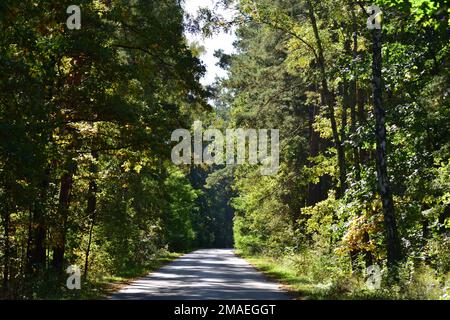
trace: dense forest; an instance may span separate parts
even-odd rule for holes
[[[231,22],[212,11],[202,9],[198,18],[185,17],[182,0],[77,0],[82,12],[81,29],[69,30],[66,25],[68,1],[4,0],[0,1],[0,246],[2,299],[28,299],[78,297],[65,287],[68,265],[80,265],[86,291],[101,281],[111,281],[148,265],[171,252],[182,253],[195,248],[234,247],[242,255],[292,287],[301,295],[316,298],[417,298],[448,299],[450,295],[450,139],[448,3],[438,0],[375,0],[368,2],[325,0],[222,0],[216,5],[235,8],[236,14]],[[191,128],[195,120],[202,120],[205,128],[280,129],[280,167],[276,175],[262,176],[258,165],[176,165],[171,160],[171,133],[178,128]],[[202,47],[187,41],[185,32],[197,32],[208,36],[221,29],[236,31],[235,54],[215,53],[228,76],[207,87],[199,83],[206,70],[200,59]],[[381,268],[381,287],[370,291],[364,283],[372,266]],[[367,8],[374,4],[382,9],[382,20]]]

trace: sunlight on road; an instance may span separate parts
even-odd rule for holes
[[[148,276],[138,280],[113,295],[110,299],[142,299],[146,300],[161,299],[244,299],[272,300],[289,299],[288,295],[280,289],[279,285],[268,280],[243,259],[237,257],[231,249],[212,249],[208,250],[199,250],[184,256]]]

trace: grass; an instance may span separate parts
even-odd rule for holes
[[[355,299],[359,300],[376,299],[391,299],[392,297],[384,291],[370,291],[366,289],[360,279],[350,276],[338,281],[329,279],[329,281],[320,283],[305,275],[300,274],[291,264],[282,259],[277,259],[265,256],[249,256],[238,253],[256,268],[270,278],[282,284],[285,289],[297,300],[346,300]]]
[[[296,299],[324,299],[328,298],[324,294],[323,290],[306,277],[297,274],[295,270],[275,259],[261,256],[243,256],[239,254],[256,268],[270,278],[282,284],[285,289]]]
[[[310,271],[314,270],[313,266],[319,262],[309,260],[305,261],[307,268],[302,273],[296,265],[292,263],[292,259],[263,256],[246,255],[237,250],[238,255],[245,259],[269,278],[282,284],[285,289],[296,299],[301,300],[311,299],[316,300],[330,299],[337,300],[355,299],[359,300],[376,299],[439,299],[442,291],[439,284],[428,272],[417,269],[418,278],[414,281],[404,282],[394,287],[385,287],[381,290],[371,291],[365,286],[363,278],[350,275],[336,266],[332,269],[320,264],[321,273],[318,275]],[[65,280],[57,280],[59,287],[55,290],[51,283],[36,283],[40,293],[36,293],[33,299],[64,300],[88,300],[105,299],[116,291],[129,284],[134,280],[158,269],[182,255],[181,253],[160,253],[144,265],[131,267],[129,266],[120,272],[113,275],[101,277],[93,277],[82,282],[81,290],[68,290],[65,286]],[[448,287],[447,300],[450,296],[450,273],[445,281]]]
[[[182,255],[181,253],[161,253],[145,265],[129,267],[116,274],[107,276],[89,278],[86,280],[82,280],[80,290],[69,290],[64,286],[60,286],[58,290],[43,290],[44,294],[35,296],[36,299],[55,300],[96,300],[108,298],[112,293],[129,284],[136,279],[144,276],[152,272],[157,270],[163,266],[174,260]]]
[[[392,286],[383,285],[381,289],[373,291],[368,289],[362,276],[355,276],[343,273],[339,275],[330,271],[328,275],[322,276],[321,281],[315,280],[310,276],[300,273],[292,263],[289,263],[289,259],[278,259],[265,256],[249,256],[238,252],[239,255],[247,260],[257,269],[270,278],[280,283],[293,295],[295,299],[334,300],[376,300],[381,299],[385,300],[406,299],[418,300],[427,299],[448,299],[450,296],[450,286],[450,274],[446,279],[442,278],[440,282],[427,270],[417,269],[417,274],[414,279],[404,280]],[[444,296],[445,288],[447,286],[447,294]]]

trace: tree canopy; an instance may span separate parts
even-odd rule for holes
[[[35,299],[57,297],[81,297],[65,288],[66,267],[78,265],[87,284],[115,276],[129,276],[170,252],[182,252],[201,247],[233,247],[247,257],[262,257],[286,268],[309,284],[305,294],[328,297],[448,298],[450,282],[450,169],[449,44],[448,3],[436,0],[376,0],[369,2],[325,0],[221,0],[220,4],[237,8],[232,22],[203,8],[197,20],[187,20],[180,0],[78,0],[82,15],[80,30],[66,28],[68,1],[2,0],[0,6],[0,250],[2,298]],[[214,129],[280,129],[280,168],[275,175],[263,176],[258,165],[175,165],[171,160],[171,132],[182,127],[189,130],[196,119]],[[206,70],[200,59],[200,47],[187,41],[185,31],[196,31],[208,36],[221,29],[236,31],[235,54],[215,53],[228,75],[207,89],[199,83]],[[382,269],[382,289],[373,292],[364,287],[368,267],[376,266]],[[378,5],[382,10],[381,28],[368,28],[368,5]]]

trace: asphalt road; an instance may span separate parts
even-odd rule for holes
[[[206,249],[196,251],[181,257],[157,271],[135,281],[112,295],[109,299],[118,300],[237,300],[283,300],[290,299],[289,295],[280,288],[279,284],[270,281],[243,259],[236,256],[232,249]]]

